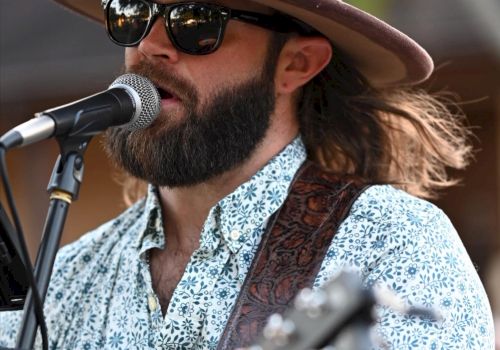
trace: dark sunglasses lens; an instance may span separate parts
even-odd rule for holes
[[[214,51],[217,47],[220,41],[223,24],[223,20],[221,12],[219,8],[208,5],[196,4],[184,4],[172,8],[169,17],[169,23],[172,39],[178,47],[187,52],[195,54],[206,54]]]
[[[137,44],[147,29],[148,23],[151,17],[151,11],[149,6],[144,1],[130,0],[112,0],[107,9],[107,26],[110,36],[117,42],[124,45],[130,45]]]

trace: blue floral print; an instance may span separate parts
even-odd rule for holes
[[[146,199],[135,204],[118,217],[61,249],[57,257],[45,305],[45,311],[51,349],[215,349],[250,266],[269,218],[284,202],[291,181],[306,157],[305,148],[299,136],[248,181],[222,200],[211,210],[202,229],[199,248],[192,256],[164,316],[152,286],[148,262],[149,251],[153,248],[165,248],[165,242],[159,201],[154,188],[150,188]],[[345,268],[354,269],[368,286],[391,288],[407,305],[431,307],[443,316],[439,322],[417,316],[401,315],[383,306],[376,309],[377,322],[374,328],[376,349],[493,349],[493,327],[488,300],[475,270],[456,232],[446,216],[433,205],[387,185],[370,187],[355,202],[349,215],[341,225],[330,246],[315,282],[315,288],[321,287]],[[13,347],[22,312],[5,312],[0,314],[0,345]],[[38,338],[37,349],[42,348]]]

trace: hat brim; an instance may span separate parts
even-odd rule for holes
[[[434,65],[432,59],[426,51],[412,39],[386,23],[367,13],[357,8],[338,0],[248,0],[277,10],[290,15],[312,26],[329,39],[333,45],[349,56],[355,66],[368,80],[371,84],[377,87],[382,87],[398,85],[414,85],[427,79],[434,69]],[[54,0],[61,4],[102,24],[105,18],[99,0]]]

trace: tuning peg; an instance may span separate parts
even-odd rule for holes
[[[295,299],[294,304],[295,308],[300,311],[306,313],[307,316],[314,319],[322,316],[324,312],[330,311],[329,304],[328,295],[322,290],[314,291],[308,288],[304,288],[306,289],[301,290]]]
[[[269,317],[268,322],[263,331],[263,334],[266,339],[272,342],[276,345],[281,347],[285,346],[290,343],[295,333],[296,329],[294,322],[289,319],[285,319],[279,314],[274,314]]]

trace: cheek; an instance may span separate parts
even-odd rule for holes
[[[221,52],[221,58],[216,60],[205,62],[202,68],[196,72],[191,72],[193,77],[197,76],[199,78],[193,80],[201,85],[214,88],[231,85],[237,85],[249,81],[261,75],[264,61],[256,58],[254,53],[241,50],[228,50],[225,52]]]
[[[223,43],[216,53],[219,55],[219,70],[225,73],[226,77],[235,82],[242,79],[246,80],[250,77],[259,75],[265,62],[267,51],[267,44],[270,39],[270,33],[266,30],[246,23],[235,21],[230,21],[227,27]]]
[[[140,61],[137,49],[132,47],[126,47],[125,50],[124,58],[125,66],[128,67],[135,65],[137,65]]]

